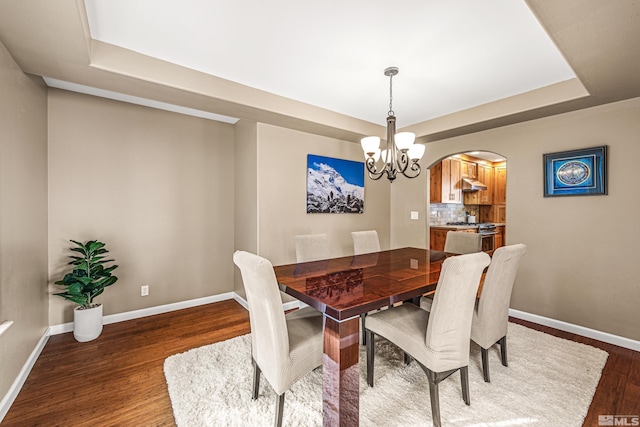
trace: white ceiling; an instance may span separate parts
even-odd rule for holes
[[[327,0],[320,2],[280,0],[263,1],[253,0],[216,1],[206,0],[161,1],[157,0],[85,0],[91,34],[94,39],[272,93],[378,124],[384,124],[389,105],[389,81],[382,71],[389,66],[398,66],[401,72],[393,80],[393,108],[397,115],[399,128],[574,78],[574,73],[524,2],[519,0],[460,0],[456,1],[412,0],[393,2],[374,0]]]

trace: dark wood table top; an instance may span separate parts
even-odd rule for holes
[[[447,256],[444,252],[414,248],[402,248],[362,255],[350,256],[325,260],[279,266],[274,267],[277,280],[282,290],[334,319],[341,321],[391,304],[417,297],[434,289],[437,283],[442,263]]]

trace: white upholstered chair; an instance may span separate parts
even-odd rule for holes
[[[426,311],[415,305],[408,303],[369,315],[366,323],[367,345],[367,383],[373,387],[374,369],[374,352],[375,334],[385,338],[397,346],[418,363],[426,374],[429,385],[433,425],[441,426],[440,417],[438,383],[460,369],[463,398],[466,404],[470,404],[468,376],[471,325],[475,299],[482,273],[491,260],[488,254],[482,252],[447,258],[443,263],[431,312]]]
[[[378,236],[377,231],[373,230],[366,231],[351,232],[353,242],[354,250],[354,254],[357,255],[365,254],[369,253],[378,252],[381,250]]]
[[[482,236],[478,233],[464,232],[448,231],[446,237],[444,249],[444,252],[447,252],[457,254],[464,254],[480,252],[482,248]],[[430,307],[433,301],[431,295],[433,294],[420,298],[420,306],[425,310],[430,311]]]
[[[500,343],[501,361],[504,366],[508,366],[507,357],[507,344],[506,339],[508,324],[508,311],[514,282],[521,259],[525,255],[527,248],[525,244],[516,244],[498,248],[493,254],[491,263],[486,275],[479,300],[473,313],[471,339],[481,347],[481,352],[484,381],[490,382],[488,354],[488,349],[496,343]]]
[[[311,234],[307,235],[299,235],[295,236],[296,262],[299,263],[319,260],[328,259],[329,255],[327,235],[325,234]]]
[[[275,421],[276,427],[282,424],[285,391],[301,377],[322,364],[323,347],[322,316],[316,310],[298,310],[287,316],[283,311],[278,287],[272,264],[266,259],[244,251],[236,251],[233,256],[234,263],[240,268],[249,307],[251,334],[251,346],[254,369],[252,398],[256,399],[258,395],[260,375],[262,373],[277,394],[277,400]]]
[[[444,252],[448,252],[458,254],[467,254],[469,253],[480,252],[482,248],[481,238],[482,238],[481,234],[468,232],[448,231],[445,240]]]

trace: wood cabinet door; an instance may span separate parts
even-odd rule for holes
[[[449,159],[450,164],[449,187],[450,195],[449,193],[448,203],[462,203],[461,166],[461,160],[454,158]]]
[[[446,237],[446,233],[450,230],[436,229],[430,228],[430,249],[433,250],[443,251],[445,243]]]
[[[461,163],[460,159],[452,158],[447,158],[432,167],[430,171],[430,203],[462,203],[461,176]]]
[[[487,190],[479,191],[478,199],[478,204],[483,205],[490,205],[493,203],[494,177],[494,171],[493,167],[486,165],[478,165],[478,180],[487,186]]]
[[[495,183],[494,187],[495,189],[494,193],[494,197],[493,204],[506,204],[506,181],[507,175],[506,166],[499,166],[495,168]]]
[[[463,193],[463,201],[465,205],[480,205],[480,192],[478,191],[466,191],[464,192]]]
[[[478,167],[477,163],[464,160],[461,160],[461,177],[466,178],[471,178],[476,179],[478,175]]]
[[[430,203],[443,203],[442,194],[442,161],[430,168]]]
[[[496,233],[494,243],[494,249],[496,249],[505,245],[505,241],[504,237],[505,227],[503,226],[499,226],[497,227],[496,228]]]

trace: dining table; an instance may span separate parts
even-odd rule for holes
[[[360,315],[406,301],[417,301],[420,296],[435,290],[443,262],[450,254],[439,251],[416,248],[401,248],[377,252],[273,267],[281,290],[319,311],[323,316],[323,426],[357,426],[359,422],[359,371]]]

